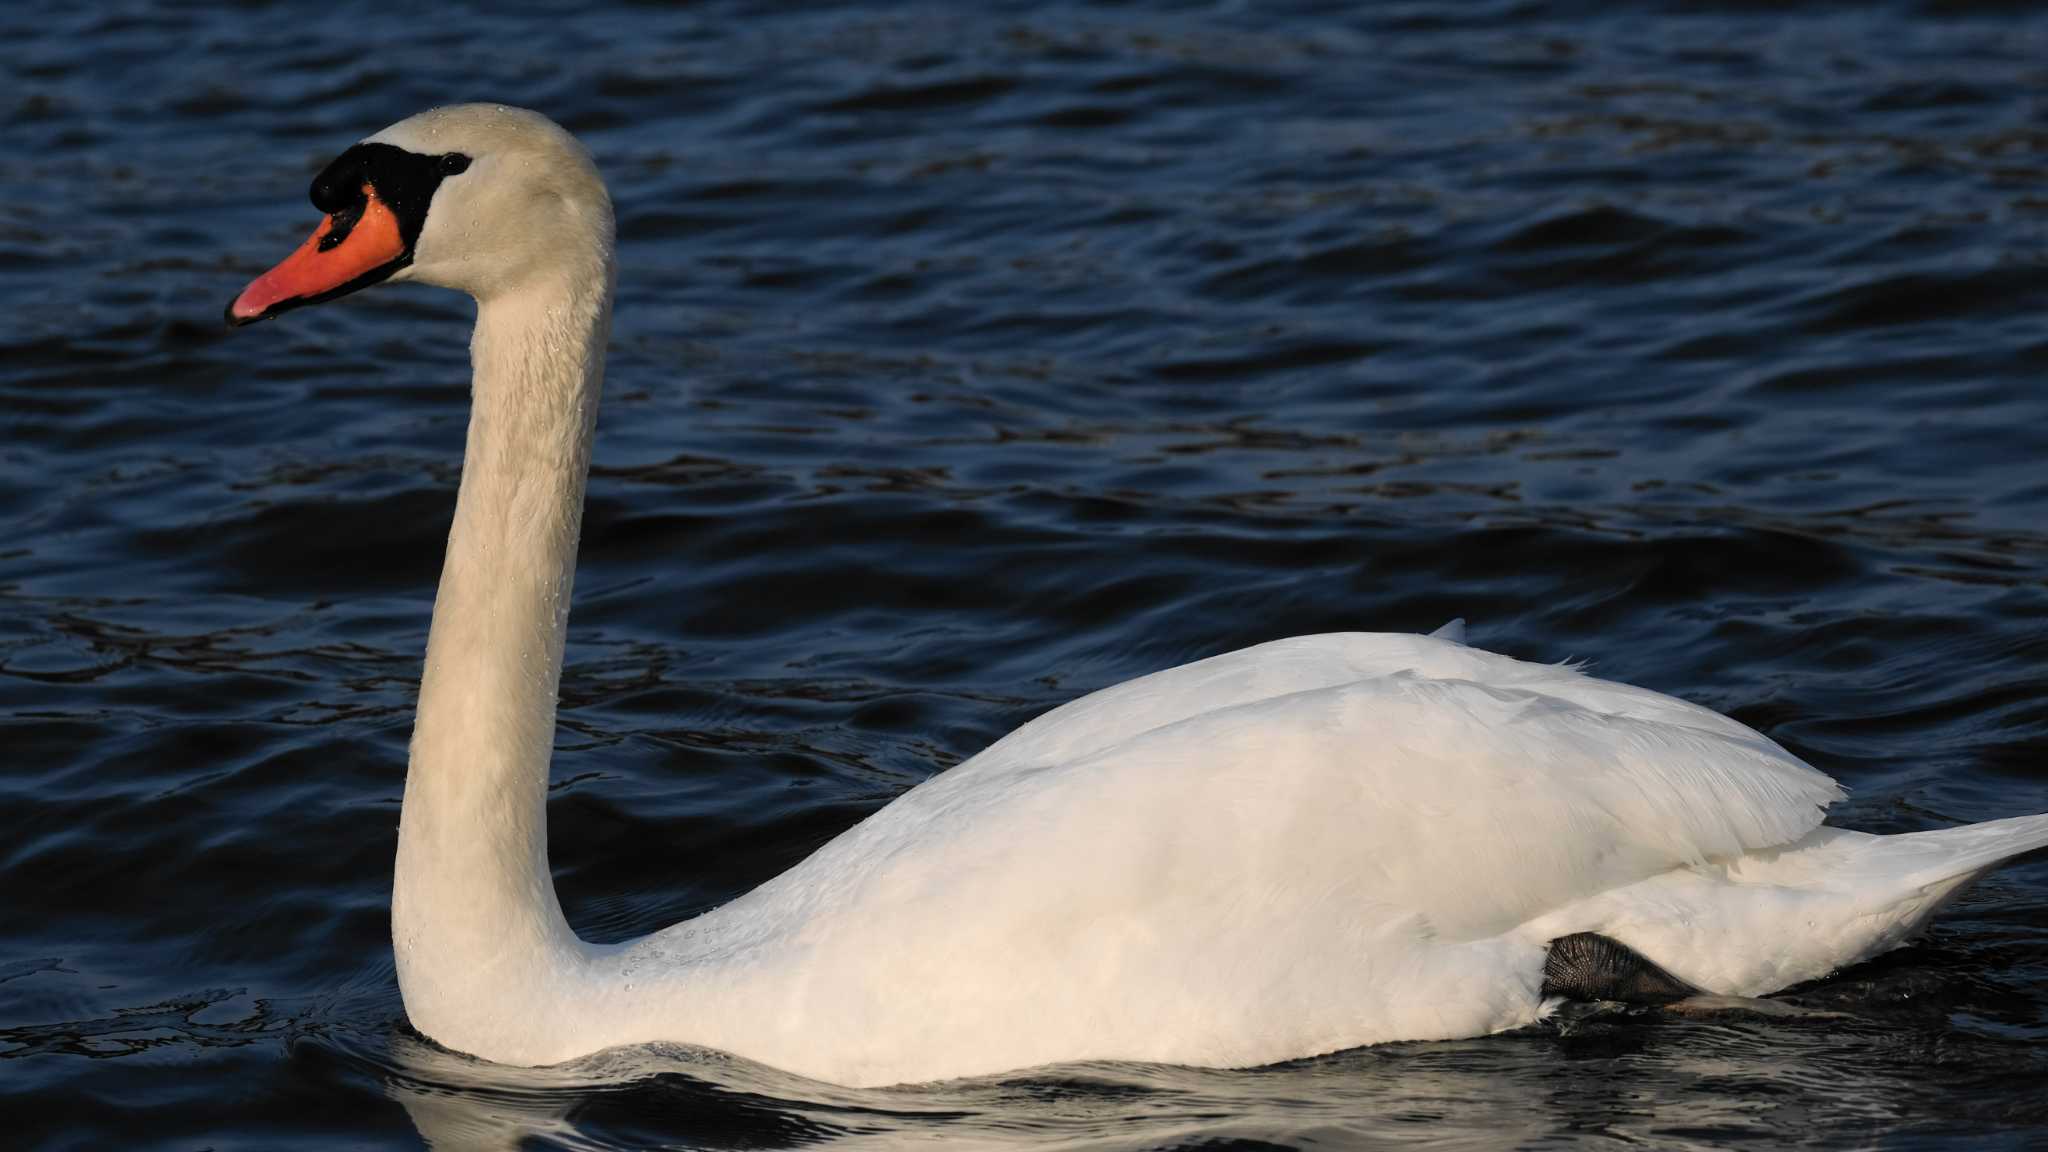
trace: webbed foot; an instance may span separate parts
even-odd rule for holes
[[[1663,1005],[1693,996],[1700,991],[1675,977],[1626,946],[1610,938],[1594,933],[1575,933],[1550,942],[1540,995],[1590,1001],[1604,1000],[1641,1005]]]

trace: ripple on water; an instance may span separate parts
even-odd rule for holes
[[[316,8],[101,7],[6,13],[0,220],[0,748],[0,1108],[22,1146],[748,1147],[941,1139],[999,1146],[2027,1145],[2048,1132],[2048,862],[2023,863],[1986,880],[1912,947],[1779,999],[1792,1013],[1599,1013],[1488,1041],[1398,1045],[1237,1073],[1103,1064],[877,1092],[847,1092],[687,1048],[614,1053],[545,1071],[489,1067],[437,1049],[404,1027],[387,939],[390,864],[416,678],[465,425],[467,301],[399,287],[229,336],[219,305],[309,230],[304,182],[338,146],[428,104],[482,96],[538,105],[587,136],[617,201],[622,281],[563,692],[551,820],[558,884],[571,921],[593,939],[620,940],[727,901],[1024,720],[1096,686],[1288,632],[1429,628],[1465,615],[1479,644],[1684,694],[1746,720],[1852,786],[1836,822],[1885,833],[2048,809],[2048,535],[2042,534],[2048,181],[2038,114],[2044,18],[2010,6],[1933,4],[1761,14],[1739,4],[1671,5],[1628,17],[1506,3],[1372,8],[596,6],[574,15],[422,8],[395,38],[387,15],[346,0]]]

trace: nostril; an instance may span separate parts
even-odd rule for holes
[[[344,242],[360,220],[367,206],[367,197],[330,212],[330,220],[326,234],[322,236],[317,245],[319,251],[330,251]]]

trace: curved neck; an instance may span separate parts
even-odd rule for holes
[[[557,693],[609,319],[611,269],[607,260],[534,287],[481,300],[472,345],[473,393],[462,479],[432,619],[402,809],[393,899],[394,944],[401,990],[414,1023],[431,1036],[498,993],[579,947],[561,912],[547,862],[546,802]]]

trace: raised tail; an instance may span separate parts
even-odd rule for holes
[[[1821,828],[1801,843],[1812,848],[1784,854],[1791,871],[1812,870],[1802,882],[1789,875],[1782,877],[1816,896],[1809,908],[1821,949],[1805,959],[1828,958],[1827,968],[1846,966],[1897,947],[1917,935],[1934,915],[1981,875],[2014,858],[2048,846],[2048,813],[1907,834],[1879,836]],[[1779,988],[1793,981],[1771,982]]]
[[[1841,957],[1844,964],[1884,952],[1911,939],[1943,907],[1984,873],[2011,859],[2048,846],[2048,813],[1919,832],[1880,837],[1821,828],[1807,842],[1812,843],[1826,833],[1835,832],[1836,840],[1818,845],[1811,863],[1828,872],[1823,885],[1843,897],[1838,909],[1849,918],[1838,930],[1844,944],[1863,938],[1854,955]]]
[[[2018,856],[2048,847],[2048,813],[1902,835],[1876,835],[1823,826],[1792,844],[1722,862],[1720,869],[1678,869],[1571,907],[1535,925],[1550,939],[1591,931],[1614,939],[1693,987],[1726,995],[1761,996],[1873,957],[1909,941],[1945,905],[1980,875]]]
[[[2048,812],[1943,829],[1883,837],[1873,847],[1872,854],[1881,856],[1898,877],[1901,886],[1922,887],[1958,881],[1966,883],[1986,871],[2017,856],[2048,847]]]

